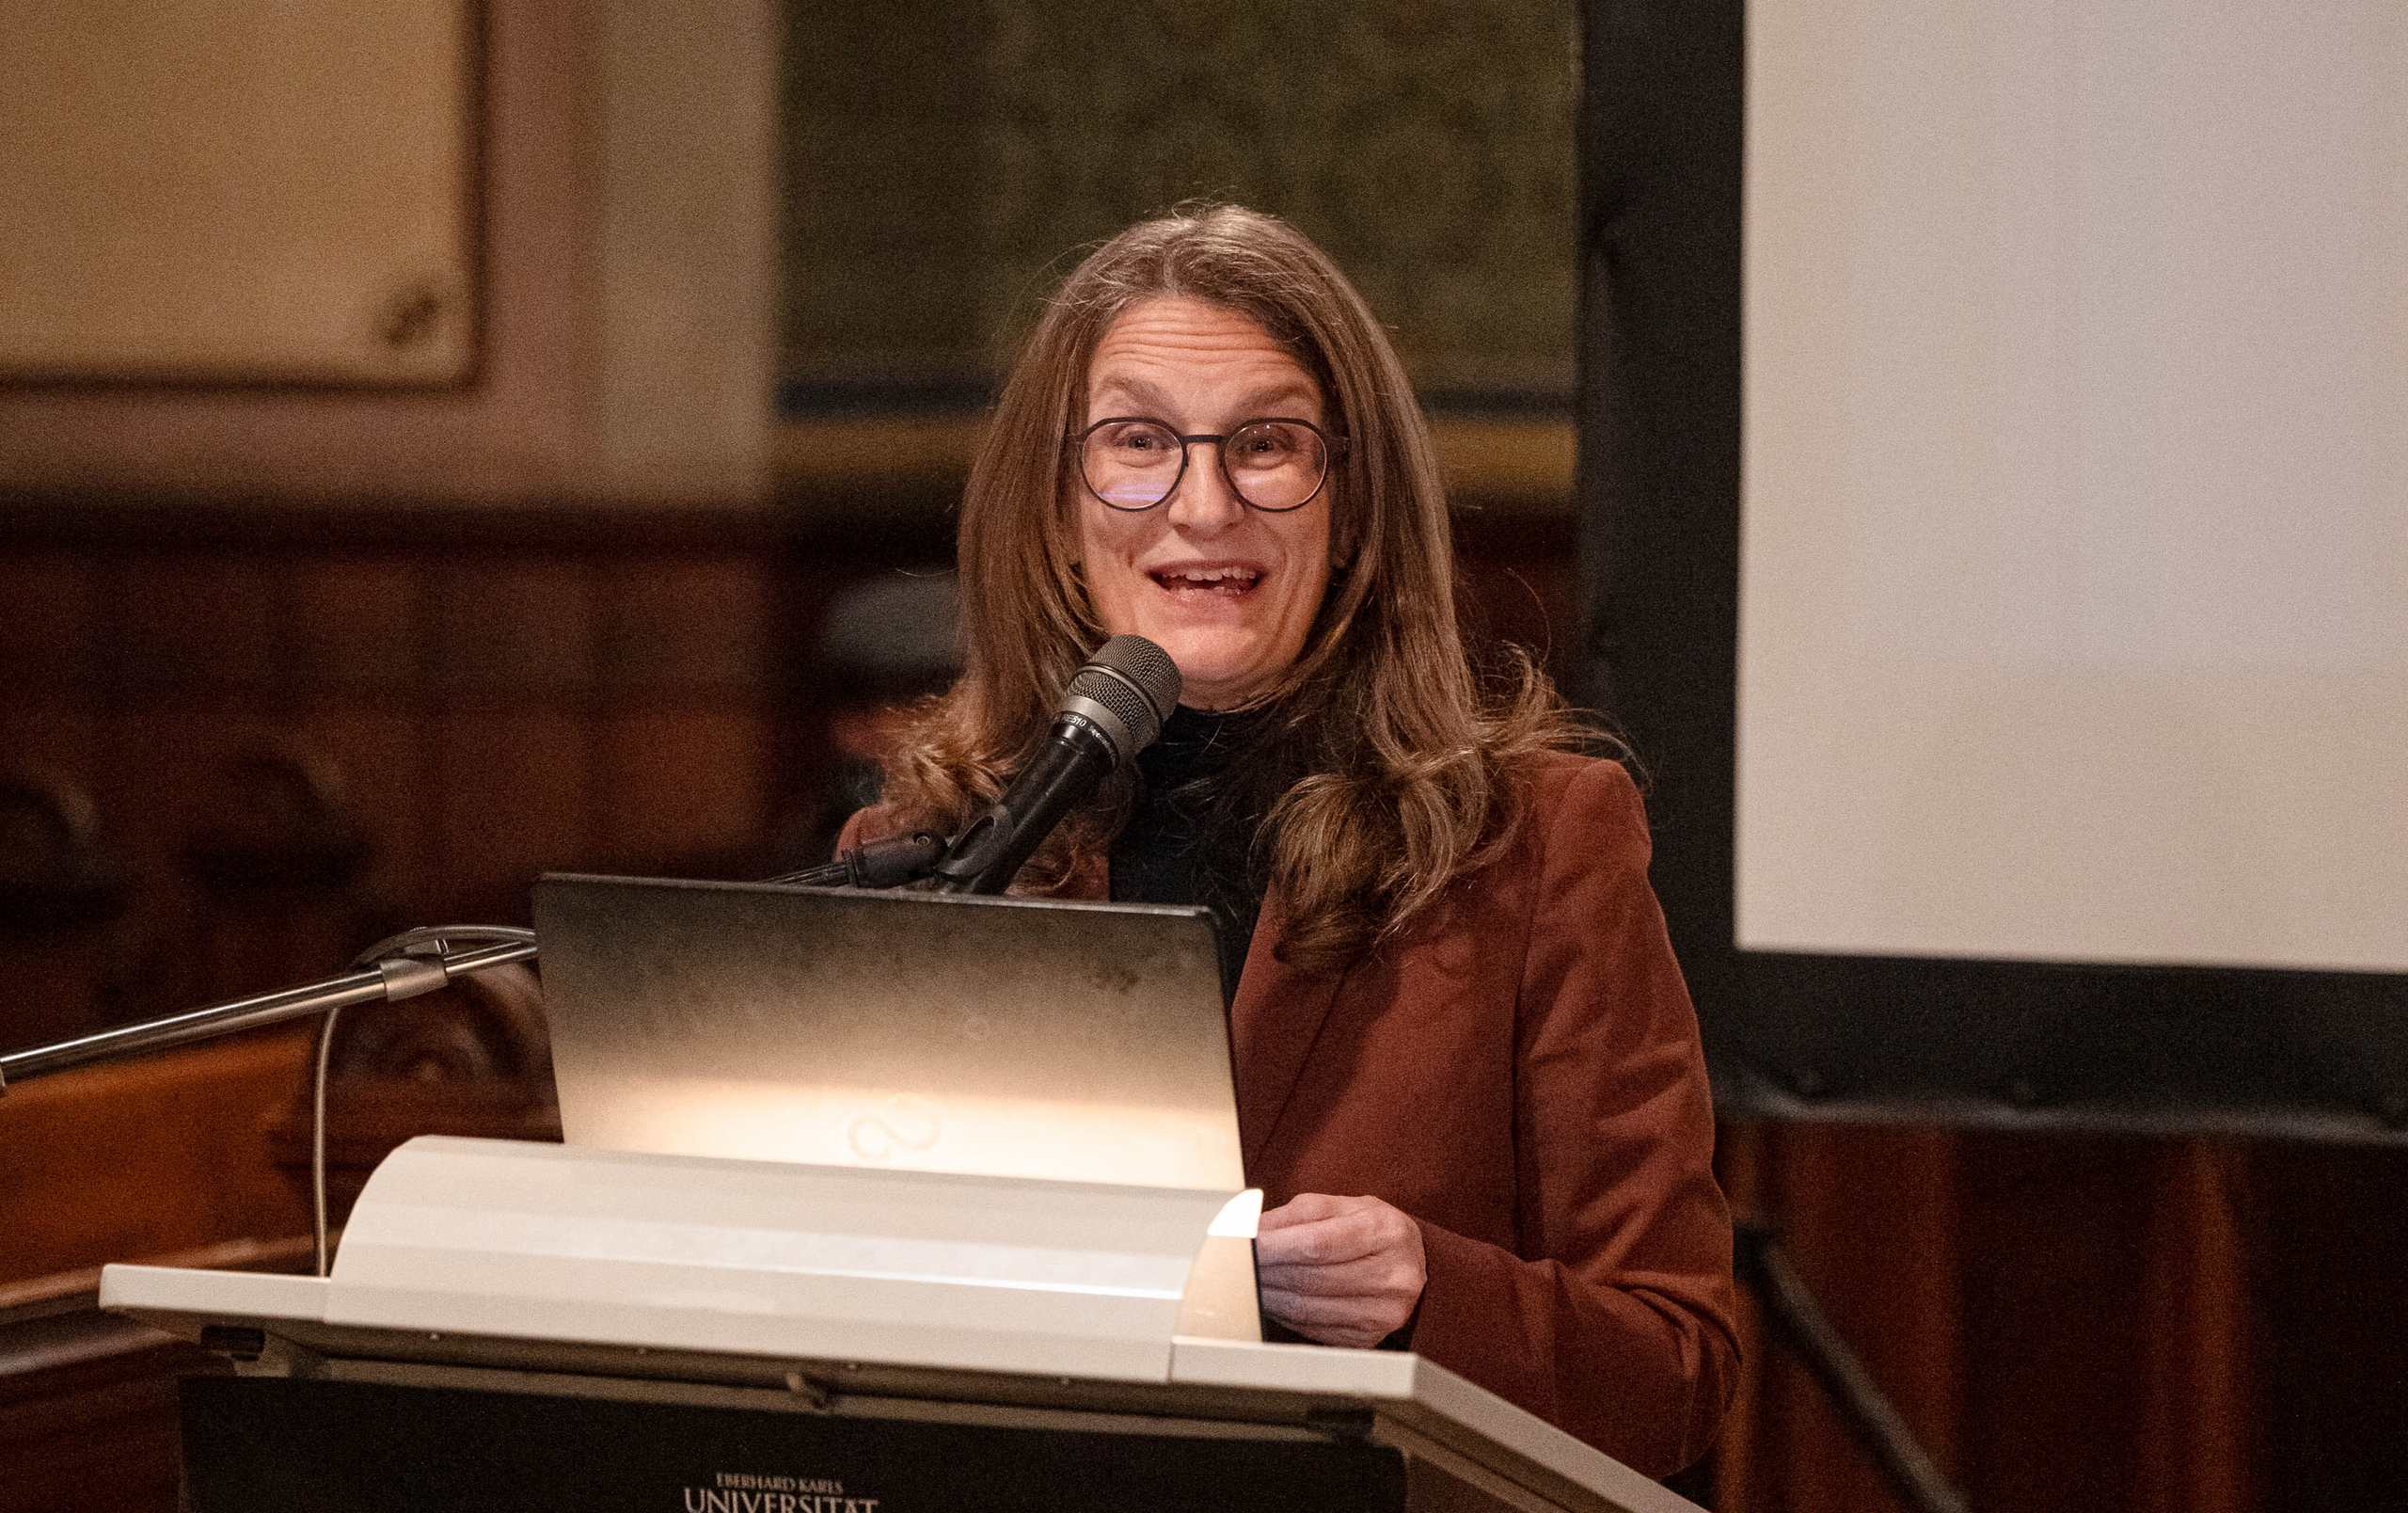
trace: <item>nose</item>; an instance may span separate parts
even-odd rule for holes
[[[1245,517],[1246,507],[1229,486],[1220,458],[1220,441],[1190,442],[1189,465],[1165,507],[1173,525],[1201,534],[1211,534],[1238,523]]]

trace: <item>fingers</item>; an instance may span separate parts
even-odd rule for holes
[[[1258,1265],[1335,1266],[1360,1258],[1395,1245],[1399,1237],[1370,1217],[1344,1216],[1258,1234],[1256,1250]]]
[[[1392,1296],[1417,1297],[1424,1279],[1420,1267],[1402,1256],[1383,1252],[1335,1265],[1260,1265],[1258,1272],[1259,1283],[1266,1292],[1274,1289],[1300,1296],[1336,1298]]]
[[[1377,1202],[1367,1198],[1342,1198],[1318,1193],[1303,1193],[1291,1198],[1287,1203],[1264,1211],[1260,1217],[1259,1232],[1265,1232],[1329,1218],[1361,1205]]]
[[[1411,1318],[1420,1289],[1418,1281],[1410,1284],[1393,1279],[1388,1286],[1345,1295],[1334,1295],[1317,1290],[1304,1291],[1284,1287],[1266,1276],[1261,1293],[1264,1314],[1318,1343],[1358,1347],[1373,1347]]]
[[[1264,1311],[1270,1316],[1320,1343],[1358,1347],[1373,1346],[1409,1320],[1426,1284],[1426,1266],[1419,1230],[1411,1218],[1382,1200],[1306,1194],[1264,1215],[1256,1248]]]
[[[1411,1251],[1418,1259],[1420,1249],[1418,1228],[1398,1209],[1379,1200],[1368,1198],[1341,1199],[1308,1193],[1263,1215],[1258,1233],[1256,1252],[1259,1265],[1337,1265],[1391,1250]]]
[[[1265,1292],[1263,1301],[1264,1314],[1314,1343],[1350,1348],[1373,1349],[1411,1317],[1411,1309],[1333,1308],[1324,1299],[1307,1302]]]

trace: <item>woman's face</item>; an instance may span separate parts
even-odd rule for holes
[[[1300,655],[1329,580],[1331,486],[1291,512],[1268,513],[1249,507],[1228,486],[1214,442],[1193,443],[1187,470],[1167,501],[1144,511],[1115,510],[1080,484],[1082,571],[1095,607],[1113,634],[1141,634],[1159,644],[1180,666],[1184,704],[1211,710],[1239,708],[1257,698]],[[1226,435],[1244,421],[1271,418],[1307,421],[1325,429],[1323,396],[1307,371],[1259,325],[1226,309],[1185,298],[1163,297],[1131,307],[1107,330],[1090,363],[1086,421],[1129,417],[1158,418],[1180,435]]]

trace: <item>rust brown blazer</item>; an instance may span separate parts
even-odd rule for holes
[[[1280,900],[1267,900],[1230,1012],[1242,1140],[1247,1175],[1275,1206],[1301,1192],[1378,1196],[1413,1217],[1423,1230],[1429,1279],[1411,1335],[1412,1348],[1650,1474],[1667,1473],[1704,1452],[1737,1381],[1729,1212],[1711,1174],[1712,1112],[1694,1016],[1645,872],[1651,849],[1638,791],[1618,763],[1564,756],[1540,769],[1524,833],[1499,863],[1459,881],[1396,946],[1338,976],[1303,972],[1278,960]],[[1108,884],[1100,863],[1063,890],[1066,896],[1104,898]],[[882,833],[873,810],[847,825],[846,846]]]

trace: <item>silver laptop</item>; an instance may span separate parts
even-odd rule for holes
[[[534,909],[564,1137],[569,1143],[624,1150],[1185,1187],[1244,1187],[1230,1058],[1211,916],[1201,909],[551,874],[535,885]]]

